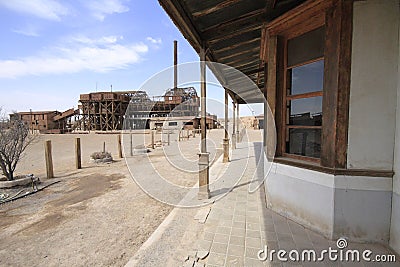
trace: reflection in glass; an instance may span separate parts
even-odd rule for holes
[[[289,140],[286,146],[286,152],[292,154],[316,158],[320,158],[321,146],[321,129],[289,129]]]
[[[315,97],[296,99],[288,101],[290,109],[289,110],[289,125],[293,125],[316,126],[322,126],[322,96],[318,96],[320,97]]]
[[[289,94],[294,95],[318,91],[322,91],[323,87],[324,67],[324,60],[320,60],[318,61],[301,66],[293,68],[289,73],[291,73],[291,88]]]

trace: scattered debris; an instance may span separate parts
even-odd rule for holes
[[[36,187],[37,188],[31,191],[28,191],[23,194],[20,194],[25,190],[21,190],[19,191],[14,195],[12,197],[8,196],[9,197],[2,199],[1,197],[0,200],[0,204],[4,204],[8,202],[12,201],[28,196],[43,190],[48,187],[55,184],[59,183],[61,181],[55,181],[39,189]],[[7,195],[9,194],[5,194],[3,195]]]

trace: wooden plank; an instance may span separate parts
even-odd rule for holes
[[[267,27],[270,34],[275,35],[279,34],[284,35],[289,30],[291,30],[293,34],[299,35],[306,32],[311,31],[310,27],[315,27],[316,24],[324,24],[324,16],[319,16],[328,8],[332,5],[332,0],[308,0],[302,4],[290,10],[281,16],[268,23]],[[297,29],[293,32],[292,28]]]
[[[323,91],[315,91],[317,92],[312,92],[300,94],[294,95],[290,95],[285,98],[288,100],[292,100],[296,99],[307,98],[314,97],[323,96]]]
[[[241,47],[245,45],[253,43],[257,43],[259,42],[261,38],[256,38],[254,39],[253,39],[241,42],[238,42],[234,44],[217,49],[213,49],[213,51],[217,54],[221,52],[229,51],[230,50],[236,48]]]
[[[259,51],[259,47],[254,48],[249,50],[243,50],[239,52],[222,57],[217,57],[218,61],[221,61],[233,58],[242,57],[246,57],[248,55],[253,55],[258,53]]]
[[[242,16],[233,20],[229,21],[222,22],[206,29],[202,31],[202,35],[206,40],[214,38],[218,36],[233,33],[241,29],[250,29],[255,27],[253,26],[262,26],[265,20],[265,9],[259,9],[245,14]]]
[[[261,30],[262,25],[252,25],[252,26],[245,28],[237,28],[229,33],[224,33],[214,37],[206,39],[208,44],[212,45],[225,40],[231,39],[238,36],[243,35],[247,33],[252,33],[257,32],[260,28]]]
[[[198,52],[200,51],[203,42],[198,31],[194,25],[192,20],[186,12],[186,10],[182,6],[177,0],[159,0],[160,4],[169,15],[176,26],[182,33],[184,37],[188,40],[192,47]]]
[[[268,46],[267,44],[268,50],[268,60],[267,83],[266,94],[268,103],[273,114],[275,114],[276,108],[277,85],[277,36],[269,36],[268,41]]]
[[[379,177],[389,177],[389,178],[393,177],[394,173],[392,170],[385,170],[363,169],[351,169],[333,168],[322,166],[315,162],[309,162],[292,158],[275,157],[274,162],[287,165],[294,166],[302,168],[330,174],[337,175],[356,176]]]
[[[229,6],[237,3],[243,1],[241,0],[228,0],[218,4],[202,10],[194,12],[192,15],[194,18],[198,18],[212,13],[220,10]]]
[[[340,0],[337,4],[327,11],[326,22],[326,36],[324,80],[323,113],[323,125],[328,127],[323,127],[322,138],[321,165],[333,168],[346,168],[347,160],[348,127],[349,115],[350,76],[351,70],[351,51],[353,6],[351,1]]]

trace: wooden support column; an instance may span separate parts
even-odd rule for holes
[[[236,110],[236,105],[235,100],[232,101],[233,109],[233,123],[232,140],[232,149],[236,149],[236,120],[235,116]]]
[[[333,168],[347,168],[347,162],[348,133],[349,113],[350,83],[351,69],[352,37],[353,1],[338,1],[335,5],[328,9],[326,13],[326,38],[324,70],[324,82],[322,128],[321,166]],[[325,125],[330,127],[323,127]]]
[[[199,153],[199,186],[198,199],[207,199],[210,197],[209,184],[209,153],[207,152],[206,135],[206,74],[206,52],[203,47],[200,51],[200,60],[201,82],[201,117],[200,121],[201,125],[201,153]]]
[[[130,156],[133,156],[133,137],[131,132],[130,135]]]
[[[240,141],[240,132],[239,128],[240,130],[239,125],[240,120],[239,109],[239,104],[237,101],[236,114],[236,129],[237,129],[236,133],[237,143],[241,142]]]
[[[51,142],[52,141],[48,140],[46,141],[45,142],[45,152],[46,170],[47,178],[54,178],[53,164],[52,157],[52,149]]]
[[[228,118],[229,114],[228,109],[229,102],[228,101],[228,92],[226,88],[225,89],[225,94],[224,117],[224,123],[225,129],[223,142],[223,146],[224,152],[223,161],[224,163],[229,162],[229,139],[228,122]]]
[[[81,163],[81,145],[80,138],[76,138],[75,141],[75,151],[76,167],[77,169],[81,169],[82,168]]]

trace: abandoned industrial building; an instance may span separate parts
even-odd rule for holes
[[[181,128],[199,129],[200,125],[199,108],[200,102],[194,87],[184,88],[168,89],[163,96],[157,96],[149,97],[146,92],[142,91],[96,92],[87,94],[80,94],[78,109],[70,109],[64,112],[54,111],[41,111],[19,112],[15,114],[10,114],[11,121],[16,115],[29,125],[32,131],[37,131],[41,133],[60,133],[90,131],[119,131],[125,129],[158,129],[166,119],[172,128],[177,128],[178,123]],[[217,128],[217,116],[208,113],[206,127],[209,129]]]
[[[264,183],[267,204],[270,209],[331,239],[345,236],[354,241],[378,242],[388,244],[400,254],[400,178],[399,173],[400,148],[399,123],[400,118],[399,41],[399,0],[379,1],[375,0],[359,1],[334,0],[282,1],[220,1],[216,4],[209,1],[180,0],[159,0],[161,5],[190,44],[199,54],[201,61],[210,61],[226,64],[244,72],[260,89],[243,88],[240,95],[229,89],[235,84],[234,77],[226,77],[223,72],[213,68],[214,73],[237,104],[244,104],[241,95],[264,94],[275,120],[277,135],[276,152],[272,169]],[[268,131],[264,126],[264,147],[268,149]],[[267,122],[267,111],[263,119]]]

